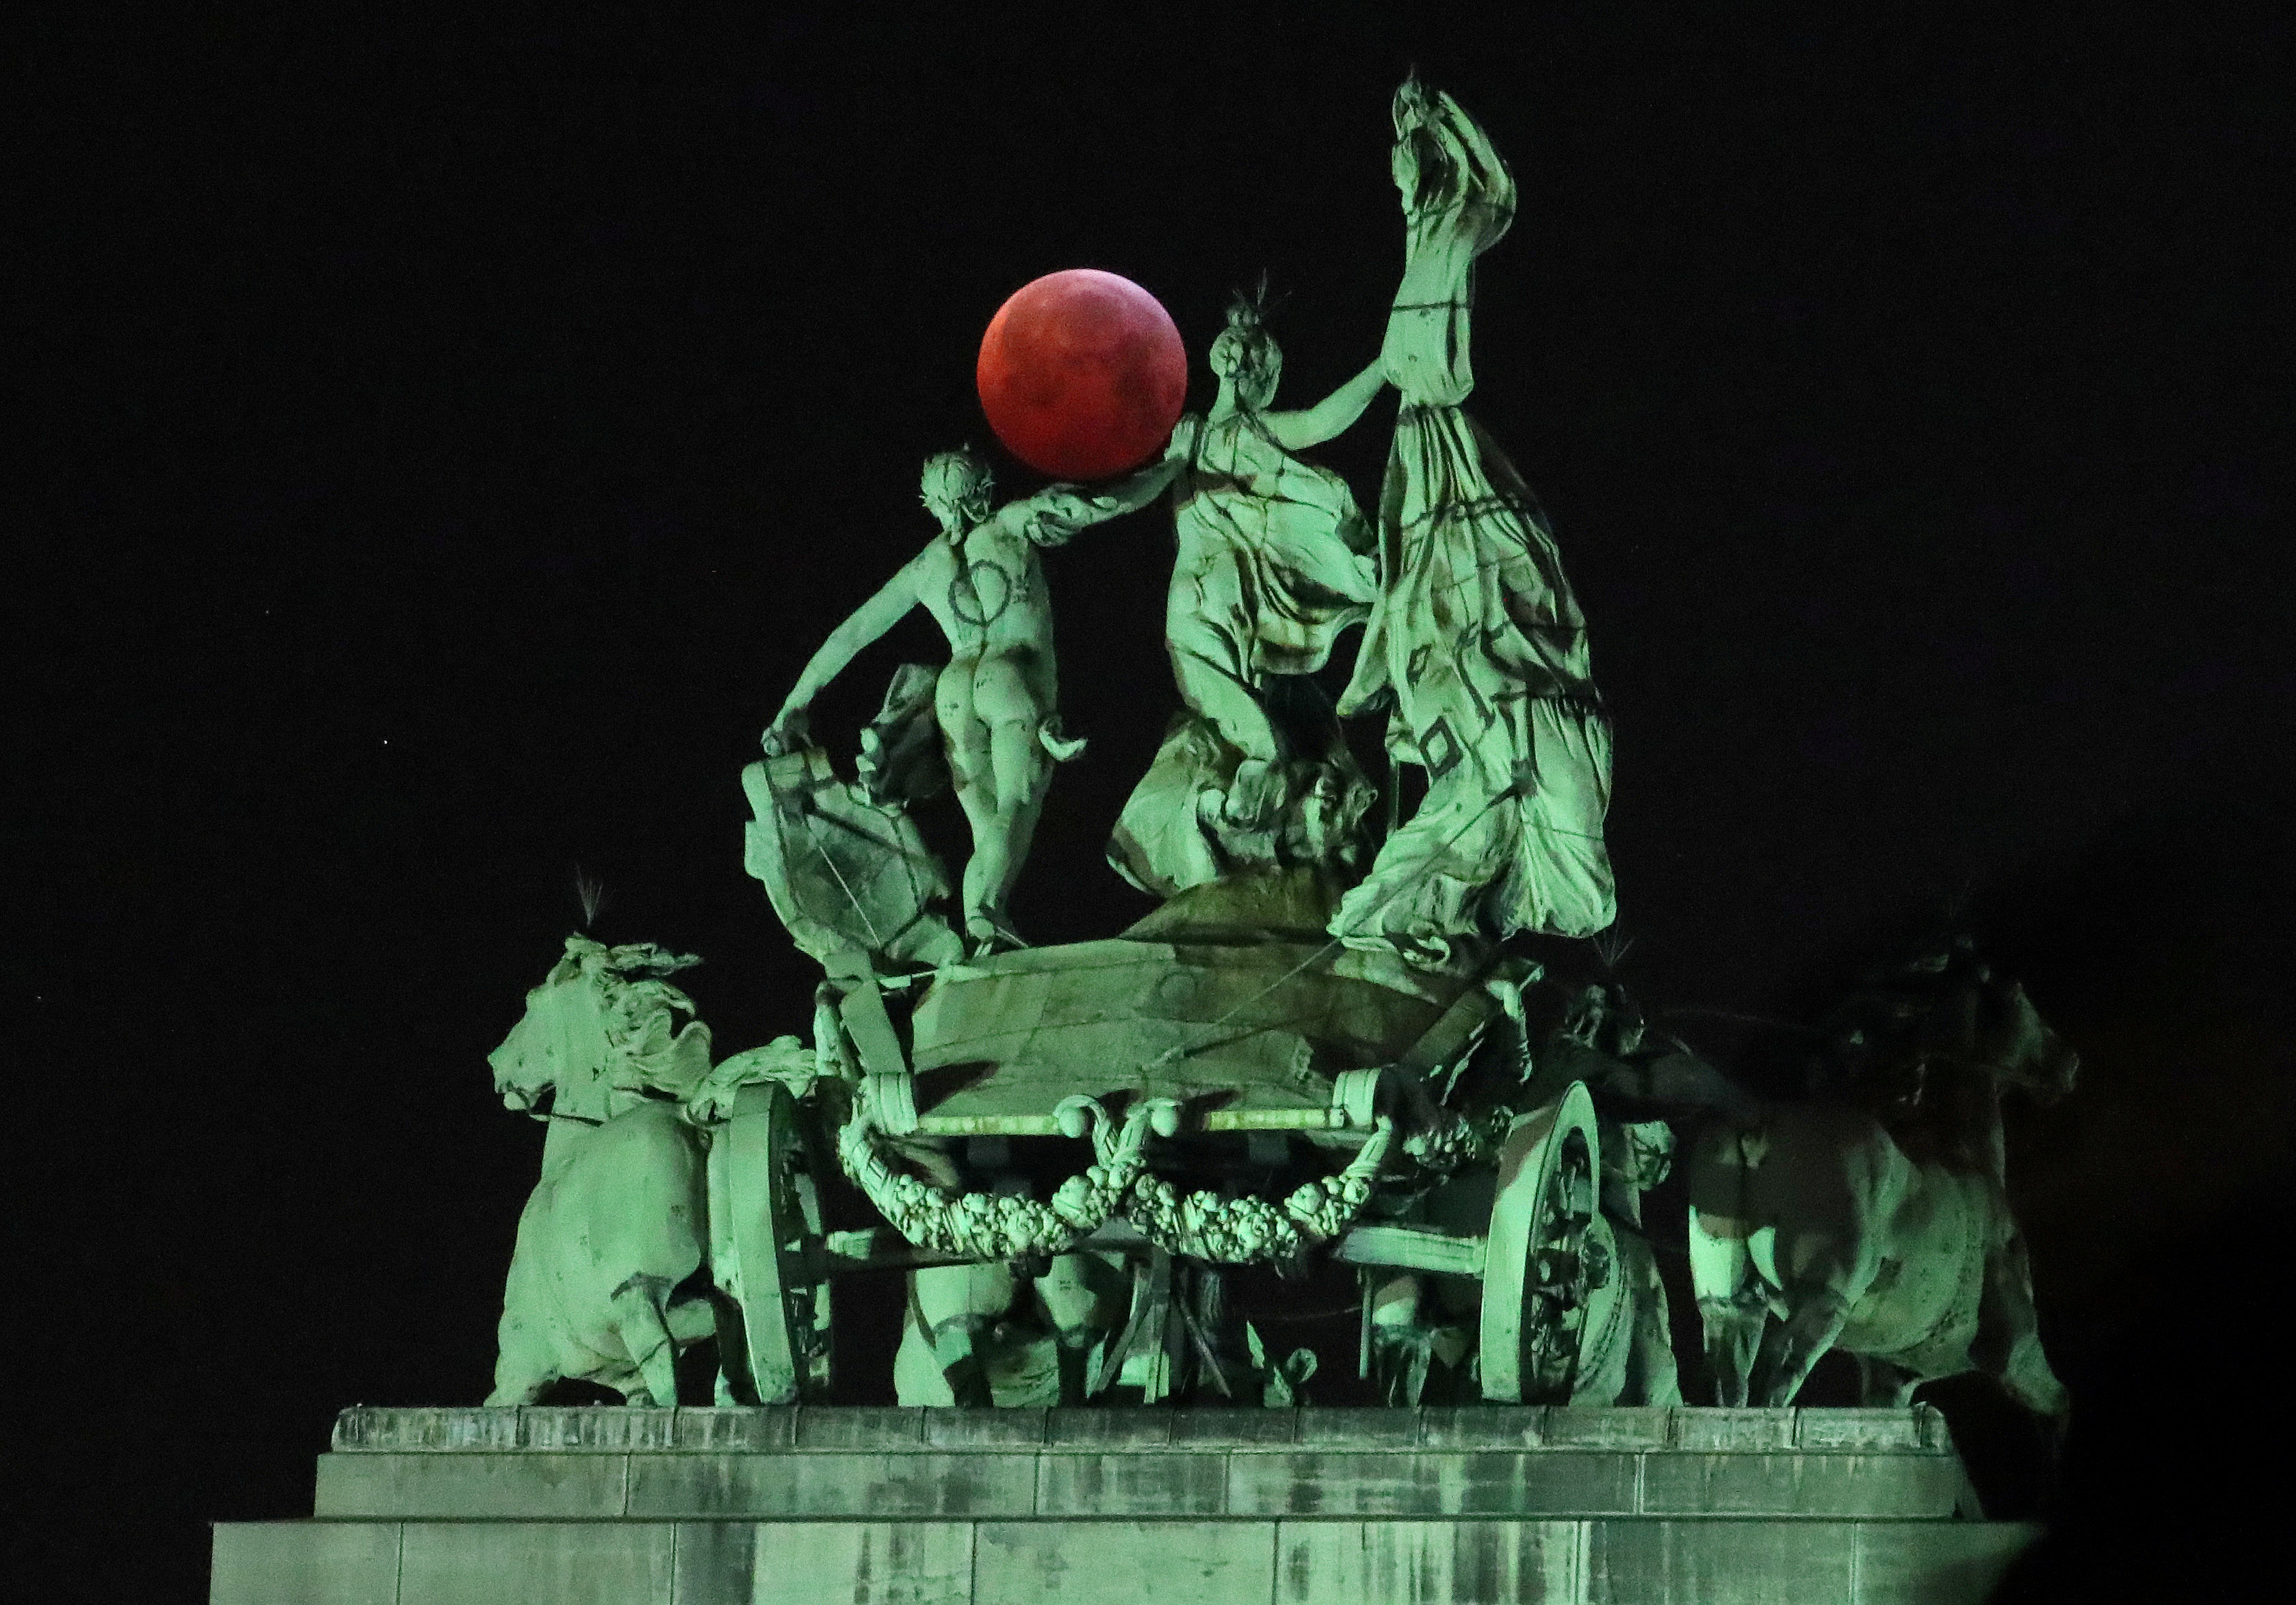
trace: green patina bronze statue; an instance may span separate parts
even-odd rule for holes
[[[1096,268],[1040,275],[990,320],[975,379],[998,438],[1042,471],[1099,477],[996,504],[988,465],[968,449],[932,456],[920,487],[938,533],[813,651],[747,766],[744,864],[819,981],[787,1002],[789,1034],[721,1060],[678,978],[693,956],[573,935],[490,1060],[496,1091],[547,1131],[505,1281],[491,1409],[347,1411],[316,1480],[317,1523],[219,1526],[216,1600],[1084,1601],[1975,1600],[2021,1538],[1980,1512],[1923,1382],[1976,1372],[2062,1433],[2070,1403],[2042,1348],[2024,1241],[2009,1206],[2001,1098],[2069,1093],[2078,1060],[2022,989],[1950,939],[1874,976],[1811,1025],[1782,1022],[1726,1075],[1628,995],[1605,847],[1611,733],[1552,533],[1505,455],[1467,413],[1473,276],[1516,208],[1505,163],[1457,103],[1412,79],[1391,103],[1406,257],[1377,358],[1310,407],[1277,406],[1283,361],[1263,295],[1236,299],[1206,355],[1218,393],[1190,414],[1179,329],[1145,288]],[[1153,911],[1094,940],[1029,946],[1010,914],[1064,740],[1043,547],[1168,497],[1175,546],[1162,616],[1176,711],[1117,819],[1087,826]],[[947,638],[946,664],[902,664],[853,745],[808,728],[823,689],[919,606]],[[1305,454],[1353,426],[1388,384],[1400,400],[1376,504]],[[1791,1409],[1829,1349],[1856,1361],[1862,1410]],[[921,810],[950,790],[972,833],[955,880],[927,840]],[[1689,1299],[1705,1339],[1679,1366],[1670,1331]],[[1382,742],[1382,798],[1349,736]],[[642,1409],[565,1407],[591,1387]]]
[[[1920,1382],[1979,1371],[2027,1408],[2062,1429],[2070,1402],[2042,1350],[2025,1242],[2009,1208],[1999,1101],[2005,1088],[2052,1103],[2073,1090],[2079,1057],[2041,1018],[2021,986],[1995,974],[1964,941],[1921,955],[1874,992],[1854,997],[1825,1024],[1818,1094],[1805,1101],[1758,1106],[1707,1122],[1690,1157],[1690,1263],[1718,1404],[1789,1405],[1820,1357],[1837,1347],[1857,1361],[1866,1404],[1905,1405]]]
[[[1317,1356],[1274,1352],[1236,1296],[1241,1266],[1346,1266],[1359,1279],[1359,1379],[1387,1403],[1680,1403],[1658,1238],[1687,1245],[1715,1389],[1726,1403],[1787,1404],[1829,1346],[1858,1356],[1874,1403],[1900,1402],[1914,1381],[1977,1368],[2053,1418],[2064,1402],[2035,1338],[2030,1282],[2002,1184],[1999,1088],[2062,1093],[2072,1060],[2022,995],[1961,952],[1845,1003],[1824,1026],[1825,1085],[1792,1104],[1758,1098],[1649,1022],[1616,982],[1564,984],[1518,935],[1587,938],[1611,925],[1609,733],[1578,612],[1538,505],[1493,440],[1465,414],[1473,268],[1513,217],[1506,166],[1456,102],[1412,80],[1396,93],[1392,172],[1406,220],[1406,265],[1377,358],[1312,407],[1275,406],[1283,359],[1260,298],[1238,298],[1207,356],[1218,390],[1148,465],[1110,485],[1058,485],[997,507],[986,463],[962,450],[927,462],[921,494],[940,532],[812,654],[742,777],[755,812],[745,858],[795,942],[823,966],[811,1033],[710,1065],[708,1034],[664,978],[690,959],[576,938],[495,1060],[505,1097],[553,1120],[506,1296],[497,1401],[527,1401],[562,1376],[667,1403],[676,1349],[716,1332],[725,1398],[772,1404],[826,1396],[832,1282],[848,1270],[900,1269],[909,1281],[892,1388],[908,1404],[1300,1404]],[[1029,948],[1008,913],[1063,740],[1042,548],[1168,495],[1177,548],[1163,616],[1178,711],[1113,827],[1110,862],[1161,907],[1104,940]],[[921,605],[948,641],[947,666],[901,667],[847,779],[808,728],[814,699],[859,652]],[[1387,383],[1401,399],[1376,517],[1304,452],[1350,428]],[[1424,800],[1380,819],[1341,719],[1374,716],[1393,762],[1424,772]],[[973,841],[955,896],[909,815],[951,784]],[[832,1232],[821,1213],[832,1166],[875,1213],[868,1226]],[[1686,1222],[1645,1216],[1679,1152],[1690,1187]],[[1356,625],[1365,635],[1336,707],[1315,684]]]
[[[1006,913],[1007,899],[1027,856],[1055,760],[1073,757],[1082,745],[1060,736],[1051,604],[1037,547],[1058,544],[1101,513],[1062,487],[994,509],[992,472],[976,454],[963,448],[930,458],[922,476],[922,499],[941,533],[834,631],[809,661],[763,740],[773,757],[805,743],[807,712],[814,698],[862,651],[919,605],[931,614],[950,643],[951,661],[939,673],[933,703],[957,798],[972,828],[974,849],[962,878],[964,934],[976,953],[1020,946]]]
[[[716,1331],[716,1311],[691,1283],[707,1257],[703,1146],[679,1108],[709,1077],[710,1032],[693,1016],[692,1001],[665,978],[699,961],[644,944],[610,948],[579,935],[568,938],[564,957],[529,996],[527,1013],[490,1059],[504,1101],[549,1122],[541,1177],[522,1216],[504,1297],[493,1404],[530,1404],[560,1378],[594,1382],[622,1392],[632,1404],[676,1402],[675,1354]]]
[[[1242,869],[1281,867],[1352,868],[1372,795],[1323,696],[1307,678],[1328,661],[1342,631],[1367,618],[1374,593],[1370,531],[1343,479],[1295,454],[1340,434],[1357,420],[1385,381],[1375,362],[1316,405],[1300,411],[1273,410],[1283,356],[1256,300],[1238,299],[1209,356],[1219,389],[1207,414],[1183,416],[1160,463],[1092,498],[1094,507],[1112,513],[1142,506],[1169,488],[1177,549],[1164,615],[1168,660],[1185,708],[1121,814],[1110,846],[1110,862],[1132,884],[1166,897]]]
[[[1459,940],[1528,930],[1584,938],[1613,921],[1613,885],[1601,829],[1610,790],[1610,732],[1588,667],[1585,626],[1536,503],[1496,445],[1462,410],[1473,385],[1469,341],[1475,260],[1505,233],[1514,214],[1515,187],[1502,159],[1456,102],[1412,80],[1395,95],[1392,170],[1406,221],[1406,266],[1382,347],[1383,369],[1403,397],[1379,509],[1380,588],[1341,714],[1385,711],[1390,754],[1425,771],[1428,793],[1414,815],[1382,843],[1369,876],[1346,895],[1330,929],[1347,943],[1441,955]]]

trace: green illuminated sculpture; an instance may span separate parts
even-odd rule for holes
[[[711,1032],[693,1016],[693,1001],[664,978],[701,962],[648,944],[607,946],[578,934],[567,938],[565,955],[528,997],[526,1014],[489,1059],[504,1102],[548,1123],[541,1175],[522,1214],[504,1294],[493,1404],[532,1404],[562,1378],[619,1390],[631,1404],[675,1404],[677,1353],[710,1336],[720,1349],[719,1403],[791,1401],[826,1370],[828,1305],[816,1270],[794,1268],[780,1246],[809,1229],[819,1244],[818,1205],[803,1162],[796,1098],[811,1096],[821,1080],[814,1051],[786,1036],[710,1064]]]
[[[931,458],[920,487],[939,532],[813,651],[747,767],[745,864],[798,949],[819,964],[809,1030],[720,1060],[676,976],[692,956],[574,935],[489,1062],[504,1102],[548,1124],[505,1283],[491,1409],[347,1412],[320,1472],[315,1530],[219,1527],[217,1600],[1046,1601],[1915,1599],[1973,1602],[2015,1544],[1984,1529],[1935,1412],[1908,1405],[1918,1382],[1977,1370],[2061,1427],[2068,1401],[2040,1348],[2026,1257],[2003,1183],[2002,1089],[2062,1096],[2076,1062],[2025,996],[1954,945],[1880,977],[1824,1020],[1808,1097],[1760,1099],[1651,1024],[1615,976],[1623,944],[1562,945],[1611,925],[1609,733],[1579,616],[1543,517],[1504,454],[1465,413],[1473,267],[1513,220],[1507,168],[1456,102],[1411,80],[1391,105],[1406,258],[1378,358],[1309,408],[1275,409],[1283,359],[1258,299],[1238,299],[1208,354],[1218,392],[1197,415],[1160,379],[1152,416],[1104,463],[1152,462],[1114,484],[1060,485],[996,507],[988,467],[967,449]],[[1008,913],[1064,741],[1042,548],[1169,493],[1176,550],[1162,618],[1178,709],[1110,833],[1109,862],[1159,906],[1099,939],[1028,946]],[[1140,402],[1108,375],[1185,373],[1175,325],[1128,283],[1116,326],[1046,315],[1022,386],[1086,351],[1038,412],[1048,437]],[[808,726],[822,690],[918,606],[947,637],[946,666],[900,665],[849,767]],[[1375,520],[1306,451],[1351,427],[1386,383],[1401,397]],[[1348,1313],[1359,1410],[1300,1410],[1331,1350],[1272,1348],[1264,1332]],[[890,1374],[860,1373],[832,1292],[851,1273],[884,1275]],[[1715,1410],[1689,1409],[1669,1333],[1685,1234]],[[1787,1410],[1829,1347],[1857,1360],[1867,1411]],[[955,887],[911,810],[953,789],[972,845]],[[1385,810],[1350,749],[1342,717],[1363,715],[1393,761]],[[679,1396],[679,1357],[715,1339],[714,1408]],[[608,1388],[636,1410],[560,1406],[561,1381]],[[1337,705],[1317,685],[1356,626],[1365,633]],[[1125,354],[1145,314],[1163,342],[1146,369]],[[1658,1214],[1679,1153],[1689,1207]],[[1402,818],[1409,768],[1425,797]]]
[[[1344,480],[1294,454],[1337,436],[1357,420],[1385,381],[1376,362],[1306,410],[1273,411],[1283,356],[1257,302],[1238,299],[1209,356],[1219,388],[1208,414],[1183,415],[1160,463],[1090,499],[1106,515],[1137,508],[1170,488],[1177,549],[1165,612],[1167,651],[1185,709],[1172,723],[1153,764],[1124,807],[1110,845],[1111,864],[1132,884],[1166,897],[1242,869],[1283,867],[1352,868],[1372,795],[1323,696],[1306,677],[1326,664],[1342,631],[1367,618],[1374,593],[1369,531]]]
[[[610,948],[578,935],[568,939],[565,956],[529,997],[527,1013],[490,1059],[504,1101],[549,1121],[541,1177],[523,1213],[504,1297],[493,1404],[531,1403],[561,1377],[590,1381],[623,1392],[631,1403],[676,1403],[675,1353],[716,1331],[716,1310],[692,1285],[708,1251],[703,1145],[680,1109],[709,1076],[710,1033],[692,1016],[692,1001],[663,978],[698,961],[644,944]]]
[[[1129,1280],[1119,1255],[1076,1251],[1043,1260],[1041,1274],[1027,1261],[920,1268],[910,1274],[910,1308],[896,1355],[892,1378],[895,1400],[903,1405],[1077,1405],[1087,1402],[1092,1363],[1120,1325]]]
[[[939,454],[924,464],[921,495],[942,533],[837,628],[810,659],[764,738],[769,757],[802,746],[810,702],[860,651],[881,637],[913,609],[922,605],[942,629],[953,655],[938,679],[934,704],[955,790],[972,831],[973,851],[962,880],[964,933],[976,952],[1020,945],[1004,910],[1036,829],[1054,760],[1073,757],[1082,745],[1060,736],[1050,602],[1036,546],[1058,544],[1099,514],[1072,492],[1059,487],[992,511],[993,478],[986,463],[968,449]]]
[[[1336,1260],[1361,1275],[1364,1377],[1388,1400],[1676,1404],[1682,1397],[1643,1202],[1689,1133],[1697,1294],[1724,1399],[1784,1404],[1830,1344],[1861,1355],[1877,1399],[1975,1363],[2045,1412],[2062,1403],[2032,1336],[2030,1291],[2001,1189],[1997,1088],[2070,1076],[2070,1062],[2021,997],[1981,976],[1883,1012],[1923,1020],[1918,1068],[1944,1064],[1922,1118],[1872,1098],[1763,1104],[1647,1023],[1618,986],[1562,987],[1506,939],[1520,930],[1583,936],[1610,922],[1607,733],[1578,612],[1536,507],[1499,451],[1465,415],[1472,267],[1513,217],[1505,166],[1456,103],[1411,81],[1393,105],[1408,258],[1380,358],[1309,409],[1275,410],[1282,357],[1256,300],[1238,299],[1209,356],[1219,390],[1205,414],[1184,414],[1159,461],[1111,487],[1056,486],[993,510],[988,470],[968,451],[928,461],[921,489],[941,533],[814,652],[743,777],[754,810],[746,859],[795,941],[824,967],[810,1050],[789,1040],[710,1068],[707,1034],[662,978],[691,960],[577,938],[495,1060],[506,1098],[531,1108],[554,1084],[553,1133],[506,1296],[499,1398],[528,1398],[562,1375],[666,1402],[671,1356],[717,1324],[731,1395],[770,1400],[822,1396],[832,1273],[898,1267],[910,1286],[892,1384],[904,1404],[1074,1404],[1107,1397],[1294,1402],[1313,1355],[1275,1360],[1233,1299],[1228,1267]],[[1114,938],[1037,950],[1021,945],[1006,913],[1062,741],[1041,547],[1170,492],[1177,542],[1164,625],[1181,710],[1115,828],[1111,860],[1164,906]],[[942,626],[952,661],[901,667],[846,780],[807,731],[811,701],[855,655],[919,605]],[[1427,771],[1426,800],[1365,856],[1371,790],[1312,679],[1355,624],[1368,625],[1342,711],[1382,713],[1390,755]],[[1342,481],[1297,454],[1351,425],[1389,380],[1403,396],[1375,531]],[[938,910],[949,887],[908,813],[951,780],[974,836],[954,930]],[[833,1163],[884,1225],[830,1232],[820,1191]],[[1865,1055],[1860,1086],[1904,1081]]]
[[[1816,1360],[1836,1347],[1857,1359],[1869,1404],[1906,1404],[1919,1382],[1976,1371],[1989,1376],[2026,1408],[2062,1426],[2070,1399],[2041,1349],[2025,1245],[2008,1205],[1998,1100],[2006,1086],[2050,1102],[2071,1092],[2079,1057],[2040,1018],[2021,987],[1997,977],[1963,945],[1917,960],[1888,997],[1866,997],[1831,1022],[1828,1061],[1837,1085],[1809,1101],[1717,1119],[1703,1131],[1689,1161],[1691,1269],[1720,1404],[1791,1404]]]
[[[1330,928],[1347,943],[1440,957],[1460,941],[1526,929],[1580,938],[1607,927],[1615,916],[1611,878],[1601,830],[1610,788],[1610,734],[1588,665],[1585,626],[1536,503],[1496,446],[1461,409],[1473,384],[1468,346],[1475,258],[1504,235],[1513,217],[1514,187],[1503,160],[1456,102],[1412,79],[1395,96],[1393,169],[1406,221],[1406,265],[1382,345],[1383,368],[1403,396],[1379,512],[1380,589],[1341,713],[1384,711],[1390,755],[1425,771],[1429,790],[1414,815],[1383,842],[1368,877],[1347,894]]]

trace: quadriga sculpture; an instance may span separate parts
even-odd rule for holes
[[[489,1058],[504,1103],[549,1120],[542,1175],[521,1216],[505,1290],[492,1405],[531,1404],[556,1380],[580,1380],[622,1392],[630,1404],[674,1404],[676,1351],[716,1331],[718,1317],[703,1270],[709,1247],[705,1144],[681,1107],[709,1078],[709,1034],[685,995],[661,978],[699,961],[646,944],[609,947],[577,934],[543,984],[529,994],[526,1015]]]
[[[1721,1404],[1790,1404],[1820,1356],[1839,1347],[1859,1361],[1867,1404],[1903,1404],[1919,1382],[1976,1371],[1992,1378],[2023,1406],[2061,1423],[2070,1401],[2040,1348],[2026,1246],[2011,1214],[2004,1182],[1999,1097],[2005,1085],[2052,1102],[2072,1090],[2079,1057],[2038,1014],[2021,986],[1997,977],[1962,943],[1908,965],[1888,991],[1866,993],[1836,1018],[1827,1060],[1836,1084],[1811,1101],[1717,1118],[1698,1137],[1689,1162],[1692,1275]]]

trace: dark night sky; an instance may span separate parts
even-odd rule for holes
[[[40,388],[27,461],[34,551],[8,589],[18,671],[9,832],[32,860],[8,1003],[33,1103],[14,1195],[45,1213],[25,1326],[35,1431],[60,1451],[30,1499],[97,1598],[197,1594],[207,1520],[307,1512],[311,1459],[341,1404],[473,1402],[486,1390],[502,1271],[540,1134],[498,1106],[484,1063],[572,922],[575,864],[611,889],[601,934],[701,952],[693,987],[726,1052],[804,1025],[811,980],[740,868],[740,766],[816,638],[930,532],[914,492],[922,455],[984,431],[970,385],[979,332],[1013,288],[1065,266],[1122,272],[1165,300],[1201,366],[1231,288],[1271,274],[1292,402],[1312,400],[1372,356],[1401,257],[1385,101],[1408,63],[1460,97],[1514,166],[1521,216],[1480,272],[1473,408],[1553,515],[1619,731],[1611,837],[1634,982],[1654,1003],[1792,1010],[1841,964],[1959,892],[2091,1066],[2079,1099],[2014,1128],[2050,1339],[2084,1400],[2225,1402],[2253,1372],[2206,1356],[2169,1385],[2130,1381],[2136,1326],[2194,1302],[2169,1265],[2251,1288],[2217,1232],[2287,1173],[2285,749],[2296,696],[2284,579],[2286,35],[2220,7],[1947,16],[1945,8],[1521,6],[1480,20],[1432,7],[1218,9],[1032,28],[794,7],[741,31],[646,12],[504,22],[336,8],[50,28],[24,61],[38,103],[17,346]],[[1100,864],[1100,843],[1173,701],[1160,644],[1169,516],[1160,505],[1052,556],[1068,725],[1095,744],[1057,787],[1018,913],[1039,941],[1108,935],[1144,906]],[[1393,401],[1323,454],[1372,498]],[[862,662],[816,725],[873,705],[891,650]]]

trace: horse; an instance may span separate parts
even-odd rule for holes
[[[1921,1382],[1979,1372],[2061,1431],[2070,1401],[2040,1347],[2027,1250],[2006,1196],[1999,1099],[2013,1086],[2047,1104],[2071,1093],[2079,1056],[2042,1019],[2020,984],[1997,977],[1964,940],[1930,952],[1851,998],[1825,1022],[1814,1097],[1716,1115],[1695,1138],[1688,1165],[1691,1270],[1718,1404],[1790,1404],[1823,1354],[1840,1347],[1858,1362],[1865,1404],[1903,1406]]]
[[[528,994],[526,1014],[488,1060],[504,1104],[549,1121],[541,1176],[521,1216],[498,1333],[499,1352],[489,1406],[532,1404],[559,1379],[582,1380],[621,1393],[631,1405],[676,1404],[676,1354],[718,1331],[719,1313],[705,1268],[709,1246],[706,1141],[681,1106],[709,1077],[710,1036],[685,995],[661,978],[699,961],[644,943],[611,948],[577,934],[543,983]]]

